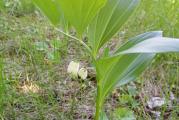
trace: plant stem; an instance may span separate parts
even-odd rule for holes
[[[88,51],[88,53],[89,51],[91,55],[92,53],[92,51],[88,45],[81,40],[63,31],[57,28],[55,28],[56,30],[70,38],[71,38],[77,41],[83,45]]]
[[[97,87],[97,92],[96,103],[96,107],[95,120],[100,120],[101,108],[102,110],[101,106],[102,108],[101,104],[101,100],[100,102],[101,98],[100,88],[99,83]]]

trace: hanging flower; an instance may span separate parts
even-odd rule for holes
[[[88,75],[87,69],[83,68],[81,68],[78,72],[79,77],[84,80],[85,79],[87,78],[87,73]]]
[[[80,64],[77,62],[71,61],[69,65],[68,66],[67,72],[71,75],[72,75],[73,79],[74,78],[78,77],[78,73]]]

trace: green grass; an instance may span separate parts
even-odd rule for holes
[[[5,80],[4,82],[5,77],[3,71],[3,63],[2,56],[0,56],[0,117],[1,117],[3,113],[4,103],[5,98],[4,100],[5,97],[4,96],[5,94],[4,93],[6,88],[5,87]]]
[[[71,120],[76,119],[92,119],[94,112],[95,84],[95,80],[85,80],[87,81],[72,80],[66,73],[68,63],[72,60],[82,61],[86,65],[90,66],[88,59],[89,57],[85,54],[84,49],[79,47],[77,43],[70,40],[65,47],[57,51],[62,57],[56,63],[46,58],[47,53],[43,51],[38,51],[35,46],[35,42],[45,42],[48,44],[53,40],[59,40],[64,42],[65,37],[54,30],[54,29],[44,17],[36,13],[30,12],[31,14],[22,11],[23,14],[14,15],[19,12],[16,8],[13,13],[8,12],[13,9],[7,8],[6,12],[2,12],[0,15],[0,82],[0,107],[0,117],[10,120],[17,119],[22,119],[27,120],[38,119],[42,120],[57,119]],[[145,120],[155,119],[146,111],[145,106],[146,100],[153,95],[152,90],[156,89],[157,94],[162,95],[169,99],[170,92],[174,93],[175,98],[179,98],[179,93],[177,92],[179,89],[179,54],[169,54],[158,56],[149,69],[139,78],[138,82],[133,83],[136,87],[137,94],[131,96],[128,90],[128,86],[115,90],[118,92],[111,94],[106,105],[107,112],[122,106],[133,110],[138,120],[147,119]],[[157,30],[163,30],[165,36],[174,37],[179,37],[179,30],[178,32],[179,24],[179,0],[142,0],[142,3],[136,12],[130,19],[126,25],[120,30],[119,34],[115,36],[115,39],[120,39],[122,43],[129,38],[146,31]],[[22,86],[29,83],[35,84],[40,87],[40,92],[36,93],[28,92],[30,93],[23,93]],[[169,120],[175,120],[179,119],[178,113],[179,109],[179,103],[174,100],[172,111],[171,110]],[[167,107],[163,106],[160,110],[162,113],[162,118],[166,113]],[[139,98],[143,93],[144,97]],[[151,87],[146,87],[147,85],[151,85]],[[145,92],[150,90],[150,93]],[[135,106],[135,101],[138,104]],[[125,100],[129,102],[124,103]]]

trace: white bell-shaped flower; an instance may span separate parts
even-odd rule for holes
[[[73,76],[71,77],[78,77],[78,73],[80,64],[77,62],[71,61],[69,65],[68,66],[67,72],[71,75]]]
[[[78,73],[79,77],[84,80],[85,78],[86,80],[88,72],[87,69],[83,68],[82,68],[78,71]]]

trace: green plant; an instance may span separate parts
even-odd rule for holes
[[[2,0],[0,2],[0,11],[4,6],[4,1]]]
[[[66,52],[66,48],[67,50],[66,45],[67,43],[65,41],[57,40],[56,39],[54,40],[47,41],[35,42],[35,46],[36,50],[40,51],[45,53],[45,57],[49,60],[53,62],[58,62],[56,63],[60,62],[61,56],[61,52],[63,52],[61,51]]]
[[[134,80],[145,70],[155,57],[156,53],[173,52],[179,52],[179,39],[175,39],[171,38],[163,37],[161,31],[155,31],[149,32],[142,34],[130,39],[123,45],[119,47],[114,51],[109,52],[109,48],[105,46],[124,24],[129,18],[141,1],[137,0],[74,0],[33,0],[34,2],[49,19],[56,26],[60,24],[60,20],[64,21],[64,20],[76,29],[77,35],[76,37],[70,35],[62,30],[57,28],[58,31],[75,40],[79,41],[88,51],[91,56],[94,65],[96,70],[97,76],[97,90],[96,107],[96,111],[95,120],[99,120],[108,119],[103,109],[103,105],[107,96],[115,87],[124,85]],[[89,43],[89,45],[84,42],[83,38],[87,36]],[[103,55],[99,55],[99,50],[103,48]]]
[[[11,14],[18,16],[21,15],[19,16],[26,14],[33,13],[35,11],[35,7],[33,3],[32,4],[32,0],[6,0],[2,1],[4,0],[1,1],[4,2],[4,4],[6,11],[7,11]],[[1,2],[0,3],[1,5]]]
[[[133,112],[134,111],[129,110],[131,109],[123,108],[119,108],[121,109],[117,109],[114,111],[114,115],[113,115],[115,119],[113,120],[135,120],[135,116]]]

